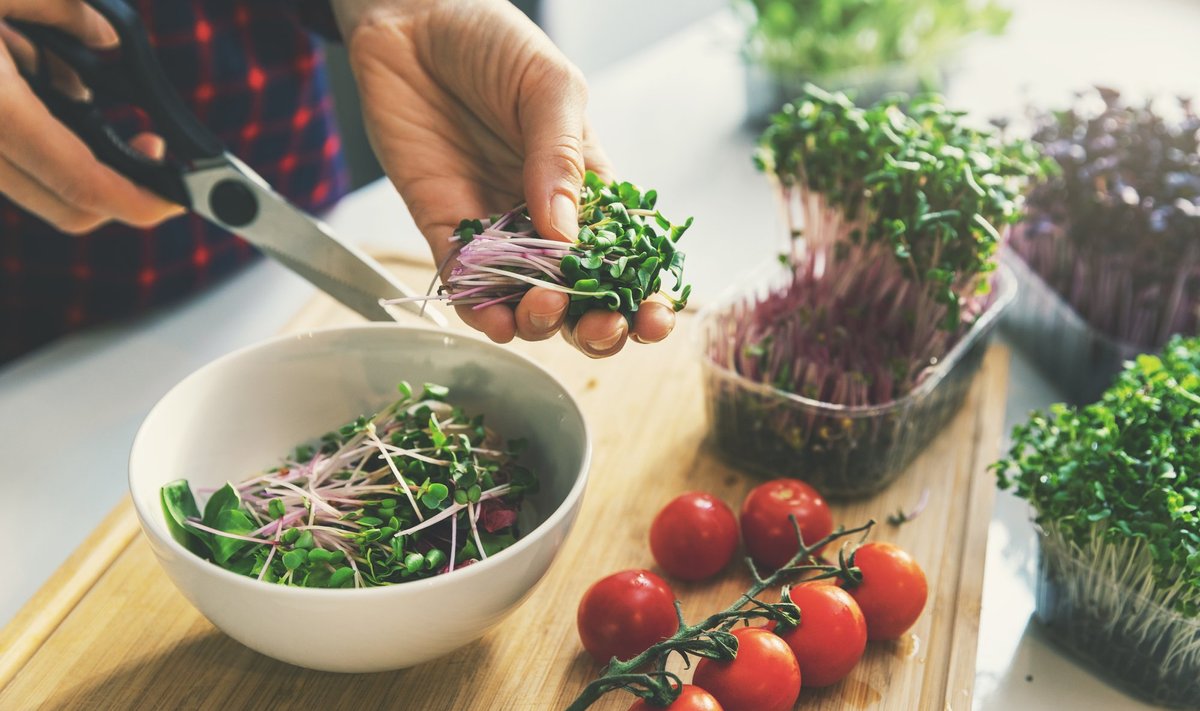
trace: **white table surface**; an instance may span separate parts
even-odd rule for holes
[[[273,336],[313,293],[311,287],[279,266],[264,262],[185,304],[159,311],[151,317],[74,335],[0,370],[0,476],[7,492],[0,501],[0,621],[9,619],[116,503],[125,491],[126,456],[138,423],[159,396],[185,375],[224,352]],[[723,15],[690,27],[592,78],[593,123],[621,175],[658,189],[663,209],[672,215],[696,215],[696,225],[688,235],[689,271],[698,300],[713,295],[740,273],[770,258],[777,247],[778,224],[772,196],[748,159],[754,137],[743,128],[742,70],[736,53],[737,26]],[[1200,6],[1180,0],[1144,0],[1136,5],[1115,0],[1016,0],[1018,12],[1006,39],[980,41],[962,59],[949,93],[958,104],[992,114],[1023,105],[1022,95],[1058,101],[1074,88],[1093,82],[1148,89],[1196,90],[1194,69],[1200,56]],[[1053,650],[1030,622],[1035,543],[1024,505],[1004,493],[997,498],[989,537],[974,707],[985,711],[1144,708]],[[326,218],[336,229],[370,247],[421,254],[425,246],[390,184],[378,182],[348,198]],[[1013,359],[1008,422],[1059,397],[1017,352]]]

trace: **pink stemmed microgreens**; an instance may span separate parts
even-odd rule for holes
[[[575,243],[547,239],[537,234],[525,204],[488,219],[463,220],[451,240],[457,261],[437,294],[382,301],[387,305],[413,301],[439,300],[479,309],[496,304],[517,302],[530,288],[539,287],[568,294],[572,300],[567,314],[577,316],[592,308],[617,311],[631,319],[643,300],[662,289],[662,272],[671,272],[675,281],[668,298],[677,311],[685,307],[691,288],[682,281],[684,255],[675,245],[692,221],[675,226],[656,209],[657,195],[653,190],[644,192],[627,181],[606,183],[589,171],[581,191],[579,210],[580,229]]]
[[[269,582],[312,587],[369,587],[436,575],[487,557],[514,542],[518,533],[516,515],[524,494],[537,488],[534,475],[515,461],[520,442],[503,443],[478,417],[472,418],[446,402],[446,388],[428,384],[418,396],[407,383],[400,383],[401,399],[371,418],[362,417],[324,436],[316,447],[300,447],[282,466],[235,485],[228,484],[212,492],[202,516],[184,479],[163,487],[163,506],[174,537],[196,553],[225,568]],[[458,545],[460,527],[468,533],[463,546]]]

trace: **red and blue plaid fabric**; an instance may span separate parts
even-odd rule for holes
[[[301,5],[293,0],[134,0],[170,81],[199,119],[219,136],[230,151],[250,165],[283,194],[305,209],[318,211],[333,204],[348,188],[323,59],[305,22],[317,21],[317,30],[328,32],[328,13],[317,4]],[[85,236],[65,235],[0,196],[0,363],[80,327],[136,314],[190,294],[232,273],[257,255],[247,243],[189,214],[149,230],[111,224]],[[124,137],[151,128],[139,112],[114,108],[109,114]]]

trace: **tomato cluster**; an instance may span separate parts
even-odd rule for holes
[[[868,641],[896,639],[913,625],[926,605],[927,585],[924,573],[910,555],[892,544],[871,541],[855,548],[852,560],[861,573],[861,580],[831,579],[801,583],[789,589],[790,600],[800,609],[801,619],[797,627],[777,631],[774,623],[761,627],[741,627],[732,631],[738,642],[737,656],[728,662],[702,658],[696,665],[692,684],[683,685],[671,711],[785,711],[793,707],[802,687],[832,686],[850,673],[863,655]],[[708,579],[724,570],[737,551],[739,534],[746,551],[760,569],[775,570],[791,561],[799,551],[796,527],[807,547],[833,532],[833,515],[823,497],[803,480],[779,478],[754,488],[742,503],[739,522],[728,505],[708,493],[688,492],[670,501],[656,516],[650,528],[650,549],[657,563],[667,575],[687,582]],[[580,602],[576,624],[585,649],[599,663],[630,659],[678,631],[674,594],[667,582],[648,570],[628,570],[611,575],[590,586]],[[659,708],[641,699],[629,711],[648,711]]]

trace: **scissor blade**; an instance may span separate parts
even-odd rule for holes
[[[379,300],[419,295],[361,250],[337,237],[328,226],[292,205],[272,190],[263,179],[233,156],[227,154],[221,159],[185,175],[184,180],[193,198],[193,211],[214,223],[232,231],[342,303],[372,321],[393,321],[396,316]],[[213,197],[218,191],[239,192],[253,209],[229,212],[228,205]],[[423,309],[420,303],[404,302],[402,307],[442,326],[447,325],[443,316],[432,309]]]

